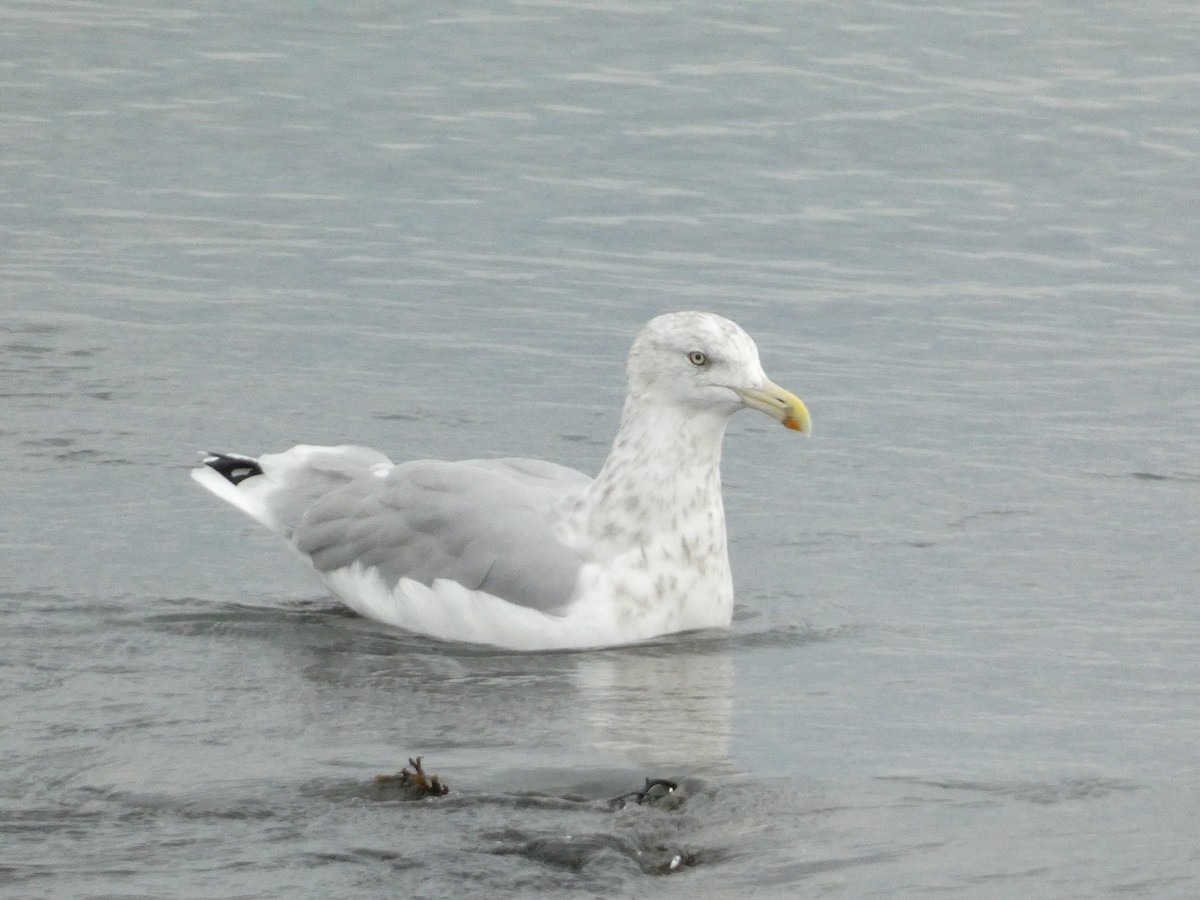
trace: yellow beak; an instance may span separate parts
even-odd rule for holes
[[[810,414],[805,405],[797,396],[768,380],[759,389],[738,389],[737,392],[746,406],[763,412],[778,420],[787,428],[800,431],[806,436],[811,435],[812,427]]]

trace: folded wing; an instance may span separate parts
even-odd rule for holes
[[[389,586],[406,577],[429,586],[439,579],[450,579],[470,590],[481,590],[512,603],[548,612],[563,606],[572,597],[581,563],[579,556],[555,537],[555,513],[565,499],[586,487],[590,480],[575,470],[540,461],[508,459],[464,462],[420,461],[372,469],[327,492],[311,503],[296,524],[290,541],[323,575],[356,565],[376,571]]]

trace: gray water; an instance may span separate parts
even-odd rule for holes
[[[0,9],[0,464],[0,564],[0,894],[16,897],[910,896],[1191,898],[1200,895],[1200,459],[1200,8],[1191,3],[594,2],[138,4],[28,2]],[[816,428],[811,442],[746,413],[725,441],[725,495],[739,609],[732,629],[602,652],[524,655],[436,644],[347,616],[271,537],[187,479],[197,449],[260,451],[355,440],[402,458],[524,454],[596,470],[616,427],[628,340],[654,313],[704,308],[732,316],[757,338],[768,374],[809,401]],[[383,796],[373,781],[418,755],[451,786],[447,798],[410,803]],[[650,776],[680,780],[680,808],[608,807]]]

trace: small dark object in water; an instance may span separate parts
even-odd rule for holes
[[[409,758],[408,763],[414,771],[406,767],[394,775],[380,775],[375,778],[376,785],[382,790],[390,791],[398,788],[399,799],[410,800],[419,800],[428,797],[438,797],[446,795],[449,791],[448,786],[442,783],[437,775],[427,776],[422,767],[422,757]]]
[[[681,805],[684,797],[675,794],[678,789],[678,783],[665,779],[651,779],[647,778],[643,789],[618,796],[608,801],[610,809],[622,809],[626,807],[630,798],[639,805],[648,804],[659,808],[674,809]]]

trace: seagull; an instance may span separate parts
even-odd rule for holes
[[[726,627],[731,623],[734,597],[720,484],[721,445],[729,419],[743,407],[759,411],[808,436],[812,419],[801,399],[766,378],[754,341],[736,323],[714,314],[688,311],[654,317],[636,336],[627,360],[627,394],[612,450],[595,478],[553,462],[519,458],[393,462],[379,451],[359,446],[300,446],[258,458],[232,453],[210,453],[191,474],[198,483],[277,534],[350,609],[370,619],[435,639],[527,651],[578,649],[625,645],[676,632]]]

